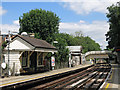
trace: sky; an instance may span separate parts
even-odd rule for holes
[[[26,13],[33,9],[40,9],[51,11],[57,14],[57,17],[58,15],[60,19],[59,30],[62,33],[74,34],[77,31],[82,31],[84,35],[84,36],[88,36],[90,37],[98,43],[99,43],[102,49],[106,48],[107,44],[105,34],[109,31],[109,27],[108,18],[106,17],[106,13],[108,13],[107,8],[113,4],[116,4],[119,0],[80,0],[2,0],[0,4],[0,27],[2,34],[7,34],[9,30],[12,32],[16,31],[19,32],[19,17],[23,15],[23,13]]]

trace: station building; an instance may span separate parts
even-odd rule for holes
[[[70,52],[69,57],[70,61],[68,62],[73,66],[79,65],[84,63],[84,61],[82,51],[82,46],[69,46],[65,47],[68,48]]]
[[[16,35],[15,38],[14,36],[10,42],[9,47],[9,57],[8,54],[8,44],[7,46],[4,50],[4,53],[5,61],[8,65],[8,57],[9,59],[9,64],[10,72],[13,73],[18,74],[23,73],[34,72],[38,72],[42,69],[43,69],[45,65],[44,61],[47,54],[50,52],[52,53],[57,52],[57,49],[56,48],[45,41],[44,40],[36,39],[32,37],[28,36]]]

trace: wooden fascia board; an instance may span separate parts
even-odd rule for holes
[[[35,48],[35,51],[40,52],[56,52],[58,51],[54,49],[50,49],[40,48]]]

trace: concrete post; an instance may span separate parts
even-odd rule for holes
[[[71,52],[69,55],[69,67],[71,67]]]
[[[117,62],[120,63],[120,52],[117,52]]]

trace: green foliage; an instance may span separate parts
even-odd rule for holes
[[[120,2],[119,2],[115,5],[113,5],[107,8],[109,12],[108,11],[107,16],[109,20],[109,26],[110,24],[109,30],[106,35],[106,39],[108,42],[108,46],[107,47],[111,49],[114,47],[120,46]]]
[[[100,47],[101,46],[89,37],[88,36],[86,37],[81,36],[83,37],[74,37],[76,40],[76,45],[81,45],[83,48],[83,53],[85,53],[89,51],[96,51],[101,50]]]
[[[65,39],[66,42],[68,46],[82,46],[83,48],[83,53],[85,53],[89,51],[97,51],[101,50],[100,47],[101,46],[89,37],[88,36],[86,37],[82,35],[83,36],[79,35],[75,35],[75,36],[63,33],[60,33],[60,36]]]
[[[2,46],[2,50],[7,46],[7,42],[3,42]]]
[[[60,37],[57,38],[58,44],[54,45],[58,48],[58,51],[55,56],[56,56],[56,61],[58,62],[62,61],[60,62],[64,62],[68,61],[69,50],[66,48],[67,44],[64,38]],[[58,36],[59,36],[59,35],[58,34]]]
[[[20,29],[19,28],[20,33],[24,32],[31,33],[35,33],[35,38],[37,38],[45,40],[50,43],[54,40],[55,40],[55,34],[59,32],[58,30],[59,24],[60,19],[59,18],[57,15],[50,11],[46,11],[41,9],[34,9],[36,10],[32,10],[26,13],[23,13],[23,16],[19,17]]]
[[[89,51],[97,51],[101,50],[100,47],[101,46],[89,37],[87,36],[88,37],[83,37],[79,38],[78,36],[78,39],[83,47],[83,53],[85,53]]]

